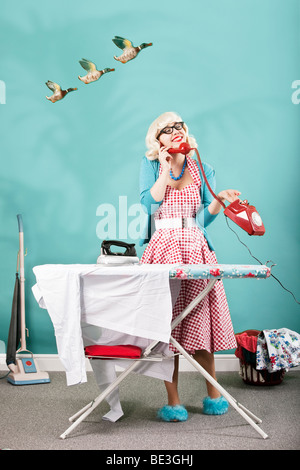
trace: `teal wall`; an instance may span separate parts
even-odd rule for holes
[[[298,95],[292,84],[300,79],[299,44],[299,0],[257,0],[194,0],[109,2],[101,0],[69,1],[1,0],[0,7],[0,153],[1,157],[0,242],[1,263],[0,280],[0,339],[7,340],[18,247],[17,213],[23,216],[25,243],[28,253],[26,259],[26,317],[30,334],[27,345],[34,353],[56,353],[55,337],[48,314],[37,305],[30,289],[35,281],[32,270],[35,265],[50,263],[94,263],[99,253],[101,241],[97,235],[97,207],[106,203],[118,207],[120,196],[127,196],[128,207],[139,202],[138,179],[140,162],[145,150],[144,140],[149,124],[162,112],[173,110],[181,115],[196,138],[202,158],[216,168],[218,189],[237,188],[261,213],[266,229],[265,237],[251,237],[237,228],[239,236],[262,262],[274,261],[273,273],[299,298],[299,171],[300,131]],[[271,277],[267,281],[247,280],[227,280],[225,284],[235,331],[284,327],[300,331],[300,305]],[[221,213],[210,229],[220,263],[254,264],[253,260],[228,227]],[[112,58],[120,53],[111,40],[116,34],[127,37],[137,44],[151,41],[154,45],[140,53],[139,57],[124,66]],[[99,68],[115,67],[116,71],[89,85],[82,84],[76,77],[85,73],[78,62],[82,57],[94,60]],[[57,82],[65,88],[77,86],[78,90],[56,104],[47,101],[45,95],[50,93],[44,82],[49,79]]]

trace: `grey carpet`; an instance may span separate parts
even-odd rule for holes
[[[189,413],[189,420],[183,423],[167,423],[158,421],[156,417],[157,408],[165,404],[166,394],[162,381],[132,374],[123,381],[120,387],[120,392],[124,415],[118,422],[113,423],[102,420],[102,416],[108,409],[107,404],[103,403],[64,440],[58,438],[70,425],[68,418],[97,396],[98,390],[92,373],[88,373],[88,383],[67,387],[64,372],[50,372],[51,383],[38,385],[15,386],[8,383],[6,379],[0,380],[1,409],[0,414],[0,449],[29,450],[183,450],[298,450],[300,446],[299,429],[299,387],[300,375],[297,369],[286,374],[281,385],[269,387],[250,386],[243,383],[237,372],[218,372],[218,380],[231,395],[255,414],[262,419],[261,428],[269,435],[268,439],[263,439],[231,406],[228,414],[221,416],[207,416],[202,414],[202,400],[206,394],[205,380],[196,372],[181,372],[180,377],[180,396]]]

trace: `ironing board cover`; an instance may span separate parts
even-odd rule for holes
[[[271,269],[264,265],[238,265],[230,264],[202,265],[176,265],[172,268],[170,268],[169,274],[170,278],[191,279],[209,279],[218,278],[222,279],[243,278],[253,278],[264,279],[270,276]]]

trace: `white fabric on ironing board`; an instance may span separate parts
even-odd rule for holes
[[[170,336],[170,325],[172,317],[172,308],[169,281],[169,266],[160,265],[157,269],[145,269],[143,265],[136,266],[102,267],[97,271],[82,277],[82,289],[84,293],[82,297],[82,320],[88,323],[131,335],[149,339],[155,339],[168,343]],[[99,275],[102,275],[100,287],[99,283]]]
[[[169,282],[169,267],[161,265],[118,266],[76,265],[44,265],[34,267],[33,271],[36,277],[37,283],[32,289],[35,297],[40,306],[47,309],[54,327],[58,352],[60,358],[66,370],[67,384],[71,385],[87,381],[81,326],[81,321],[108,329],[112,329],[133,336],[144,338],[145,344],[149,345],[149,339],[156,340],[168,344],[171,330],[172,306]]]

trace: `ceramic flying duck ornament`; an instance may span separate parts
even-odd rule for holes
[[[77,88],[69,88],[65,90],[62,90],[60,86],[56,83],[49,80],[46,83],[47,87],[53,92],[53,95],[49,97],[47,95],[46,98],[54,103],[64,98],[69,92],[77,90]]]
[[[110,68],[103,68],[105,69],[99,71],[94,63],[86,59],[83,59],[79,61],[79,62],[83,68],[88,72],[85,76],[78,76],[78,78],[86,84],[88,84],[92,82],[97,81],[103,74],[114,71],[116,69]]]
[[[131,60],[135,58],[141,50],[147,47],[152,46],[152,43],[142,43],[140,46],[134,47],[131,41],[122,37],[118,36],[114,36],[116,37],[112,40],[116,46],[123,50],[123,53],[118,57],[114,56],[114,59],[124,64]]]

